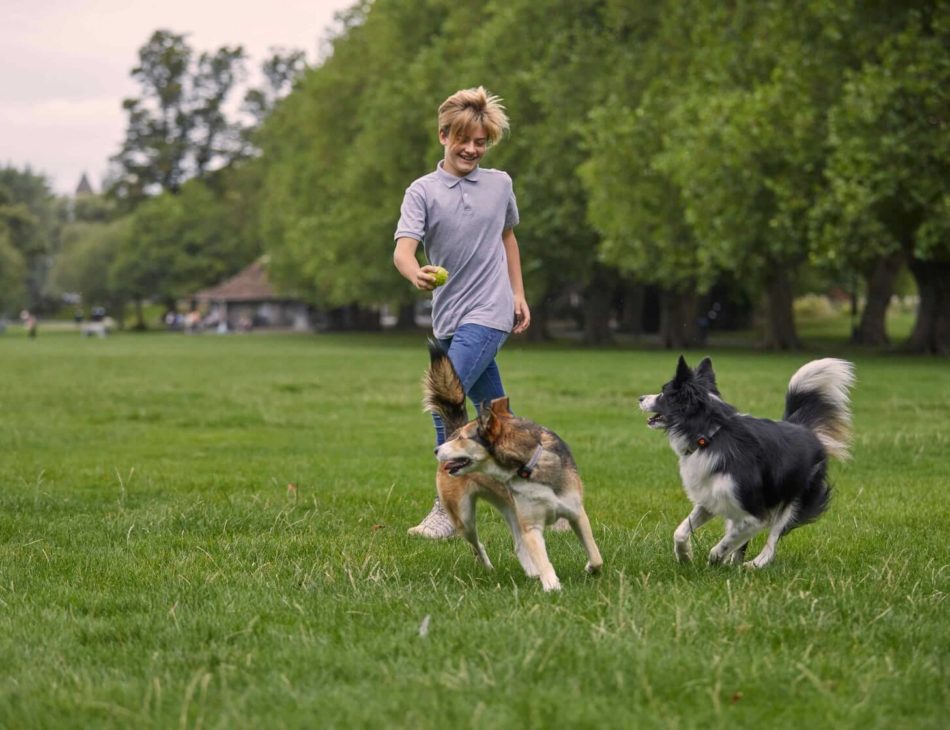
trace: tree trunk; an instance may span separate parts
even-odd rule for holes
[[[911,258],[909,262],[909,267],[916,281],[920,299],[914,328],[906,347],[912,352],[942,355],[950,354],[950,262],[935,262]]]
[[[645,286],[630,282],[625,282],[622,286],[621,292],[619,329],[623,332],[637,336],[643,334],[643,324],[645,293]]]
[[[537,303],[529,305],[531,316],[531,323],[524,335],[530,342],[538,342],[550,340],[551,338],[549,326],[550,322],[551,304],[555,295],[548,289],[544,295]]]
[[[411,330],[416,328],[415,319],[415,302],[401,303],[399,307],[395,329],[400,330]]]
[[[137,331],[145,331],[147,328],[146,324],[144,320],[143,303],[142,299],[135,299],[135,311],[136,321],[133,329]]]
[[[661,307],[660,320],[660,338],[664,347],[668,349],[681,349],[695,347],[700,341],[698,322],[698,297],[694,289],[681,293],[663,289],[660,296]]]
[[[801,348],[801,343],[797,335],[793,310],[794,296],[791,278],[787,270],[779,265],[775,267],[765,280],[767,313],[767,319],[764,346],[768,349],[788,350]]]
[[[610,342],[612,338],[609,325],[611,312],[611,294],[613,287],[613,277],[610,270],[600,265],[595,265],[590,282],[586,289],[584,327],[584,342],[588,344],[602,344]]]
[[[852,343],[857,344],[875,346],[889,345],[889,340],[886,329],[886,313],[893,292],[894,284],[904,258],[903,251],[898,251],[891,255],[878,259],[866,274],[867,288],[866,303],[857,329],[852,335]]]

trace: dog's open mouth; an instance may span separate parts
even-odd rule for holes
[[[471,465],[472,461],[470,458],[464,457],[460,457],[445,461],[441,467],[451,475],[457,475],[462,470]]]
[[[658,414],[654,414],[648,418],[647,425],[651,428],[657,429],[664,428],[666,424],[664,419],[662,415]]]

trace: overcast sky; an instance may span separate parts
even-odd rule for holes
[[[274,0],[267,2],[213,0],[0,0],[0,165],[30,166],[33,172],[46,175],[56,193],[72,193],[84,171],[98,193],[110,158],[119,149],[125,128],[122,98],[137,95],[138,88],[128,74],[137,62],[137,52],[154,30],[165,29],[188,36],[189,45],[197,52],[217,50],[222,45],[243,45],[249,56],[248,70],[255,72],[272,46],[305,50],[309,62],[315,62],[322,41],[333,26],[334,13],[352,6],[355,0]]]

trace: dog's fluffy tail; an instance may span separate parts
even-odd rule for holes
[[[465,402],[464,388],[446,352],[438,341],[430,338],[428,342],[430,357],[430,364],[423,379],[423,406],[425,411],[440,416],[444,423],[447,435],[459,428],[469,420]]]
[[[784,420],[807,427],[814,432],[830,456],[843,460],[849,458],[849,449],[851,438],[851,416],[849,400],[849,391],[855,381],[853,364],[842,359],[826,358],[809,362],[798,370],[791,378],[787,392]]]

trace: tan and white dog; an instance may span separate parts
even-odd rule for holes
[[[511,531],[518,560],[529,577],[539,577],[545,591],[560,590],[560,582],[548,557],[543,534],[544,527],[563,517],[569,522],[588,555],[587,572],[598,573],[603,562],[592,533],[590,522],[583,506],[583,484],[568,446],[553,431],[511,414],[507,398],[500,398],[482,406],[476,419],[468,420],[463,386],[447,354],[437,342],[429,340],[430,363],[424,382],[424,409],[443,418],[447,440],[435,450],[439,463],[436,481],[440,500],[459,532],[468,540],[481,563],[491,570],[492,565],[476,533],[476,501],[485,499],[501,512]]]

